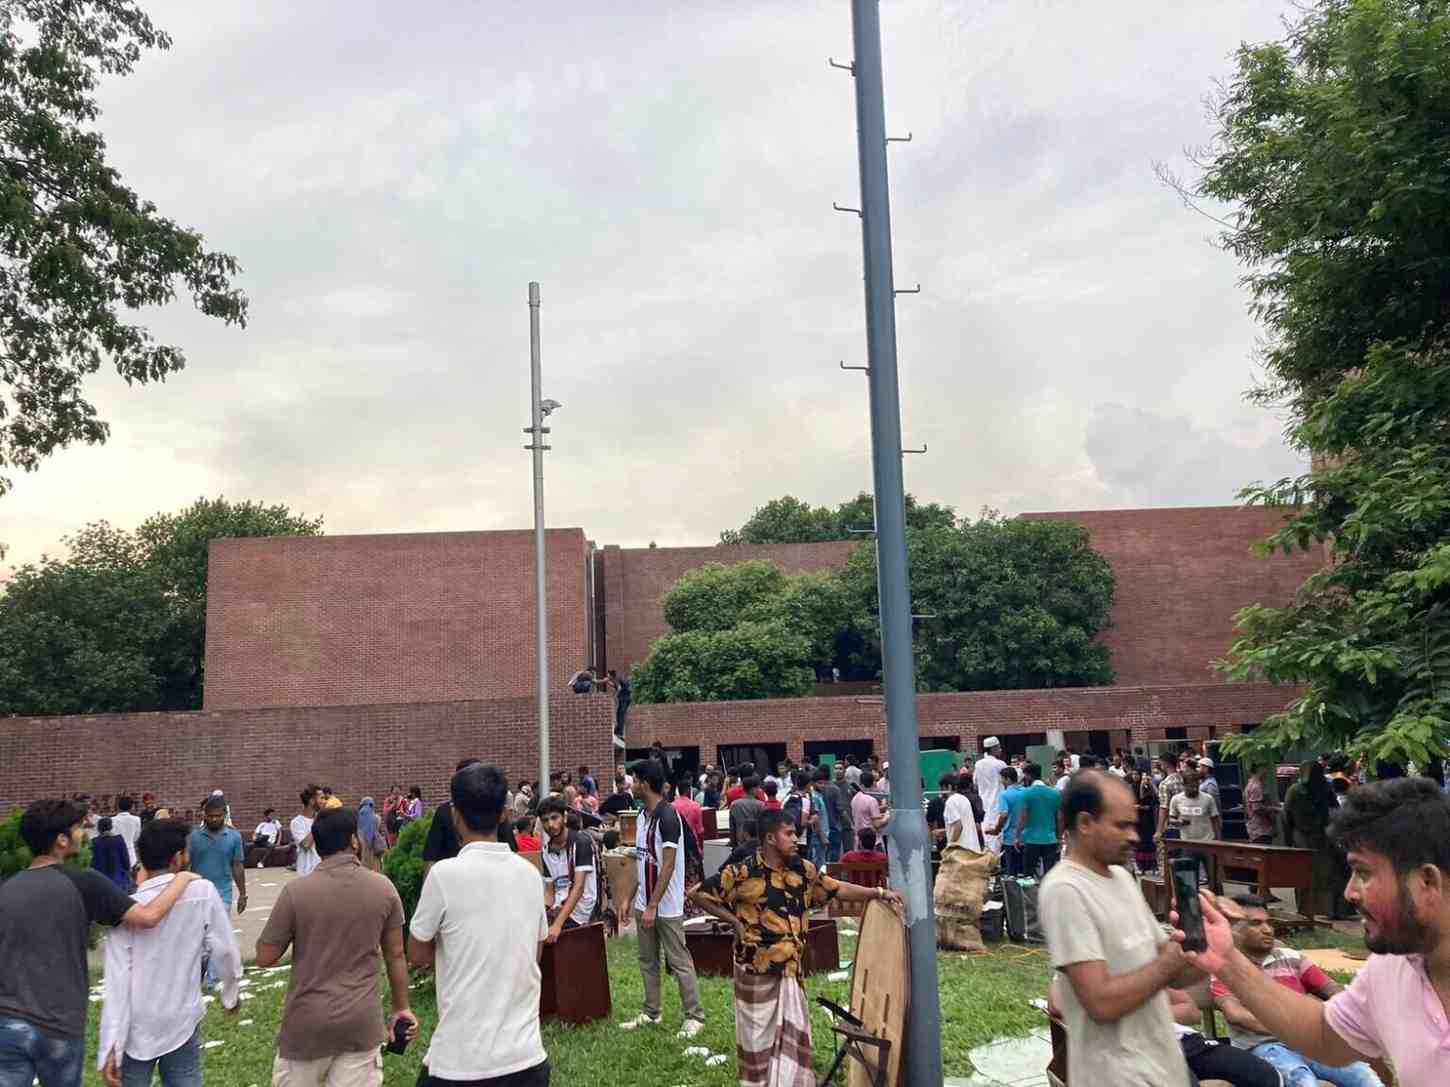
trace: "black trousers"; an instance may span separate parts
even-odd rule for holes
[[[426,1065],[420,1069],[416,1087],[548,1087],[550,1079],[550,1064],[547,1060],[532,1068],[497,1077],[462,1081],[445,1079],[429,1075]]]
[[[1022,874],[1030,878],[1041,878],[1059,861],[1059,845],[1055,843],[1048,845],[1038,845],[1025,842],[1022,846]]]
[[[1023,871],[1023,856],[1022,847],[1017,845],[1004,845],[1001,857],[1002,868],[1005,875],[1010,876],[1021,876]]]
[[[1199,1080],[1225,1080],[1237,1087],[1280,1087],[1281,1080],[1278,1071],[1267,1062],[1245,1050],[1236,1048],[1226,1042],[1212,1042],[1197,1033],[1181,1037],[1181,1045],[1196,1087]]]

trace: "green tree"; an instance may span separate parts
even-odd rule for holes
[[[1445,753],[1450,731],[1450,291],[1450,21],[1446,0],[1323,0],[1300,14],[1281,41],[1240,48],[1234,75],[1216,100],[1216,140],[1196,158],[1202,174],[1187,197],[1209,197],[1232,205],[1220,243],[1240,260],[1253,311],[1269,333],[1261,357],[1269,380],[1253,395],[1287,412],[1291,443],[1312,457],[1310,473],[1245,490],[1246,499],[1285,509],[1286,523],[1263,548],[1325,548],[1328,561],[1285,608],[1250,607],[1238,615],[1240,635],[1222,666],[1234,677],[1304,685],[1305,694],[1237,744],[1252,757],[1266,758],[1305,743],[1403,763]]]
[[[814,507],[790,495],[774,499],[757,509],[749,520],[738,529],[725,530],[721,535],[721,544],[763,544],[819,542],[860,538],[861,533],[872,529],[875,522],[874,497],[866,492],[860,492],[856,497],[835,507]],[[920,504],[909,493],[905,498],[907,527],[914,529],[954,526],[957,516],[952,508],[933,503]]]
[[[382,861],[383,872],[394,885],[402,901],[405,912],[405,920],[410,919],[417,905],[424,879],[424,866],[423,853],[431,823],[437,812],[429,811],[403,828],[394,847],[388,850]]]
[[[832,511],[825,507],[814,507],[790,494],[770,501],[755,511],[749,520],[738,530],[727,530],[721,533],[721,544],[752,544],[822,542],[840,538]]]
[[[797,697],[808,694],[816,677],[808,662],[812,653],[810,641],[781,622],[746,621],[724,630],[701,630],[665,635],[655,642],[647,659],[634,669],[631,680],[637,702],[695,702]]]
[[[929,691],[1014,689],[1106,685],[1114,681],[1109,651],[1096,637],[1107,624],[1116,582],[1108,562],[1090,548],[1086,529],[1070,522],[1002,518],[990,512],[976,521],[908,533],[908,559],[914,612],[930,617],[916,623],[915,644],[919,689]],[[842,574],[863,648],[854,668],[880,673],[879,609],[875,549],[858,548]]]
[[[286,507],[201,499],[180,513],[152,516],[133,534],[98,521],[65,540],[65,559],[45,558],[17,569],[0,596],[0,713],[42,715],[201,708],[204,673],[207,545],[211,539],[226,536],[312,535],[321,531],[321,521],[291,514]]]
[[[681,576],[667,592],[662,601],[665,618],[675,633],[726,630],[765,609],[784,592],[788,578],[779,567],[767,561],[753,560],[734,564],[707,563]]]
[[[172,302],[180,284],[203,314],[244,325],[248,303],[229,281],[239,270],[234,257],[205,249],[202,236],[160,215],[154,205],[126,186],[106,160],[104,139],[94,128],[100,112],[94,95],[101,75],[129,75],[145,49],[169,49],[170,41],[131,0],[4,0],[0,5],[0,294],[0,380],[9,395],[0,396],[0,494],[9,487],[3,469],[34,470],[46,455],[75,441],[104,442],[110,428],[82,394],[83,381],[108,358],[129,384],[160,381],[186,364],[181,348],[156,342],[144,326],[130,322],[126,311]]]

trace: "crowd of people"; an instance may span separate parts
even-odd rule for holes
[[[608,796],[588,767],[512,787],[502,771],[473,758],[459,761],[423,846],[425,879],[409,926],[396,888],[375,869],[403,826],[423,816],[422,790],[392,789],[380,810],[369,796],[350,806],[329,787],[307,785],[289,827],[299,877],[285,884],[256,943],[256,965],[271,968],[291,950],[290,980],[272,1068],[276,1087],[376,1087],[383,1079],[382,1043],[404,1044],[419,1032],[409,998],[409,968],[434,970],[439,1016],[425,1056],[421,1087],[477,1082],[516,1087],[549,1083],[550,1068],[538,1024],[542,948],[610,913],[604,854],[622,849],[636,863],[637,889],[621,924],[634,923],[644,999],[620,1030],[655,1030],[664,1022],[664,974],[679,991],[681,1041],[696,1038],[706,1019],[683,925],[688,912],[708,914],[734,927],[736,1058],[742,1085],[812,1084],[810,1019],[800,979],[807,913],[833,899],[901,901],[893,890],[832,879],[825,864],[872,865],[889,850],[888,764],[847,758],[828,768],[779,764],[762,776],[752,764],[671,773],[666,758],[616,766]],[[975,764],[943,776],[926,815],[941,847],[996,851],[1007,874],[1040,878],[1039,912],[1056,975],[1048,1003],[1067,1025],[1073,1082],[1174,1085],[1212,1076],[1242,1087],[1368,1087],[1389,1082],[1387,1060],[1405,1087],[1445,1082],[1450,1040],[1450,801],[1435,782],[1416,778],[1359,784],[1350,765],[1307,764],[1283,800],[1281,833],[1337,853],[1346,876],[1327,880],[1364,923],[1371,959],[1347,989],[1276,938],[1264,898],[1202,896],[1207,946],[1194,952],[1152,915],[1133,874],[1143,856],[1145,790],[1152,790],[1152,842],[1218,837],[1222,818],[1207,759],[1161,759],[1156,773],[1127,757],[1068,756],[1049,768],[1003,754],[992,736]],[[202,799],[198,823],[120,796],[114,814],[94,818],[88,802],[37,800],[20,819],[33,864],[0,886],[0,1087],[77,1087],[83,1074],[87,1009],[86,949],[91,925],[110,926],[96,1064],[108,1087],[199,1086],[204,981],[229,1014],[240,1006],[241,958],[230,917],[247,909],[246,843],[232,824],[228,799],[217,790]],[[699,864],[707,811],[726,812],[733,852],[708,879]],[[252,835],[252,849],[276,847],[283,825],[269,807]],[[1217,1007],[1229,1026],[1227,1042],[1196,1030],[1205,1006]],[[89,840],[93,869],[66,864]],[[621,841],[624,813],[635,812],[633,842]],[[385,974],[391,1009],[385,1017],[376,988]],[[1258,822],[1278,813],[1258,794]]]

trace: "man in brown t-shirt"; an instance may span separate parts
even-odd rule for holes
[[[311,875],[288,883],[274,906],[256,947],[256,964],[263,968],[277,963],[289,945],[294,945],[293,963],[273,1072],[273,1087],[380,1087],[383,1079],[380,1045],[390,1037],[399,1020],[408,1023],[408,1038],[417,1036],[417,1020],[409,1007],[401,900],[389,880],[365,869],[359,864],[356,813],[342,807],[318,814],[311,832],[322,863]],[[393,1011],[386,1028],[376,990],[380,954],[387,968]]]

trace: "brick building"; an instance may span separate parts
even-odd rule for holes
[[[420,783],[437,800],[453,764],[462,754],[485,754],[518,778],[535,774],[533,538],[525,531],[216,540],[211,547],[204,711],[10,721],[0,728],[0,811],[37,795],[74,789],[100,795],[150,787],[170,803],[190,804],[216,786],[240,797],[240,819],[269,803],[286,808],[301,784],[325,780],[350,797]],[[1317,553],[1257,558],[1249,550],[1280,522],[1276,511],[1223,507],[1027,515],[1079,521],[1117,574],[1117,594],[1105,635],[1117,674],[1118,687],[920,696],[923,745],[974,748],[982,734],[995,731],[1016,749],[1056,729],[1078,746],[1105,749],[1148,738],[1202,739],[1256,723],[1288,701],[1282,688],[1221,684],[1210,666],[1231,644],[1233,611],[1250,603],[1282,604],[1322,559]],[[666,629],[659,598],[678,576],[706,562],[765,558],[792,572],[836,567],[847,561],[853,542],[801,545],[631,549],[594,547],[580,528],[547,533],[554,767],[611,762],[609,698],[568,694],[566,678],[587,663],[628,672]],[[722,704],[636,706],[631,714],[630,746],[658,740],[702,762],[725,760],[742,745],[793,756],[884,749],[881,706],[843,697]]]

